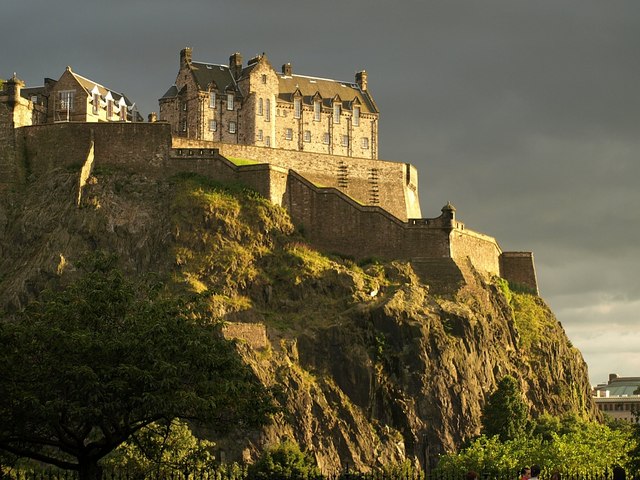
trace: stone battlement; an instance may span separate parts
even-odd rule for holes
[[[24,184],[29,175],[43,175],[56,168],[77,168],[79,173],[95,166],[107,166],[163,179],[179,172],[194,172],[222,181],[240,181],[288,210],[294,223],[303,230],[310,243],[324,250],[358,258],[374,257],[413,261],[425,279],[434,286],[445,285],[443,278],[462,279],[467,263],[485,275],[497,275],[537,291],[533,254],[526,252],[503,252],[494,238],[468,229],[456,219],[455,208],[447,203],[439,217],[428,219],[409,217],[419,209],[415,168],[407,164],[256,147],[176,140],[172,137],[169,125],[164,123],[82,123],[70,122],[14,128],[0,121],[0,165],[4,184],[0,182],[0,194],[15,184]],[[0,119],[7,112],[6,106],[0,105]],[[379,194],[377,202],[372,201],[373,187]],[[444,278],[437,272],[448,272]]]

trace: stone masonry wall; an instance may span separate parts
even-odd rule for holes
[[[289,176],[288,188],[285,206],[290,213],[294,223],[304,231],[305,236],[316,246],[325,250],[352,256],[356,258],[375,257],[390,259],[408,259],[417,256],[449,257],[448,233],[447,229],[415,225],[401,221],[380,208],[361,205],[337,190],[317,187],[300,175],[293,171]]]
[[[500,258],[500,276],[513,284],[527,287],[538,294],[538,287],[534,262],[533,253],[529,252],[503,252]]]
[[[210,146],[219,149],[221,155],[228,157],[244,158],[277,165],[284,168],[294,170],[318,186],[337,188],[363,205],[380,206],[404,222],[409,218],[420,218],[421,214],[417,191],[417,171],[408,164],[386,161],[328,155],[279,149],[264,148],[252,146],[211,143]],[[173,138],[173,148],[185,148],[202,146],[206,143]]]
[[[476,269],[489,274],[496,275],[500,275],[500,258],[501,250],[494,238],[466,229],[462,224],[462,228],[453,229],[450,235],[451,257],[457,261],[462,261],[468,258]]]
[[[236,165],[220,155],[216,149],[195,149],[178,154],[179,150],[173,149],[169,125],[164,123],[147,124],[137,123],[63,123],[19,128],[15,130],[17,156],[26,175],[43,175],[54,168],[75,167],[80,171],[93,143],[96,167],[109,166],[132,172],[163,178],[179,172],[196,172],[218,180],[242,182],[288,210],[293,220],[313,245],[324,250],[358,258],[375,257],[386,259],[421,260],[426,271],[436,271],[434,264],[424,260],[452,258],[458,264],[470,261],[476,269],[501,276],[512,282],[525,285],[537,291],[532,255],[528,252],[504,252],[500,257],[500,248],[493,238],[465,229],[463,224],[451,221],[444,209],[441,218],[403,221],[378,206],[363,205],[337,189],[320,187],[295,171],[270,164]],[[11,138],[0,125],[0,142],[11,146]],[[0,166],[5,172],[10,164],[5,161]],[[0,119],[7,113],[0,107]],[[402,174],[411,174],[410,170],[402,168]],[[268,153],[277,152],[272,149],[264,149]],[[293,156],[297,152],[284,152]],[[10,158],[3,153],[0,158]]]

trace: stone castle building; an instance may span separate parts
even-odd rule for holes
[[[181,172],[195,172],[221,181],[240,181],[286,209],[311,244],[324,250],[360,258],[374,257],[410,261],[418,275],[437,292],[453,292],[474,275],[499,276],[537,293],[538,288],[532,252],[505,252],[494,238],[469,229],[457,219],[455,208],[447,202],[437,218],[422,218],[418,194],[418,171],[409,164],[376,159],[378,110],[368,92],[365,72],[358,73],[354,84],[294,75],[288,63],[280,74],[274,71],[264,54],[251,60],[245,68],[238,54],[231,55],[230,67],[192,62],[190,48],[181,51],[180,71],[176,84],[160,100],[160,121],[142,124],[128,99],[67,69],[58,81],[46,80],[44,87],[28,88],[15,75],[0,88],[0,195],[9,194],[16,185],[27,185],[29,176],[45,175],[54,168],[79,168],[79,196],[95,164],[162,178]],[[328,132],[329,142],[320,141]]]
[[[363,158],[376,159],[378,150],[378,109],[368,89],[366,71],[358,72],[353,83],[295,74],[290,63],[284,64],[280,73],[274,70],[265,54],[252,58],[244,66],[240,53],[230,55],[229,66],[192,61],[192,48],[185,48],[180,53],[179,71],[175,83],[160,100],[160,120],[170,122],[173,135],[190,139],[282,149]]]
[[[16,104],[15,112],[23,112],[27,116],[21,120],[20,124],[33,125],[61,122],[123,122],[142,121],[140,114],[136,111],[135,106],[126,96],[72,71],[69,65],[57,81],[46,77],[42,86],[25,88],[25,83],[14,76],[6,82],[5,95],[12,95]]]

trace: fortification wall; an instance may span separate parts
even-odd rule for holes
[[[261,147],[197,141],[179,138],[173,138],[173,148],[218,148],[221,155],[228,157],[243,158],[276,165],[283,168],[294,170],[318,186],[337,188],[363,205],[378,205],[398,218],[405,221],[409,218],[421,218],[418,194],[417,170],[408,164],[376,160]]]
[[[303,230],[311,243],[324,250],[362,258],[374,256],[386,259],[423,260],[425,272],[435,277],[444,269],[459,275],[448,263],[427,262],[423,259],[452,259],[457,265],[470,261],[477,270],[500,275],[510,281],[537,289],[532,253],[525,252],[502,252],[494,238],[464,229],[464,224],[455,221],[452,210],[443,209],[443,215],[435,219],[419,219],[403,221],[379,206],[364,205],[336,188],[320,187],[299,173],[269,163],[238,166],[221,156],[216,148],[200,148],[182,155],[173,149],[169,125],[164,123],[65,123],[25,127],[13,130],[7,120],[8,110],[0,105],[0,147],[0,172],[3,178],[20,178],[30,174],[43,175],[55,168],[77,168],[79,173],[93,145],[94,165],[116,167],[120,170],[162,178],[181,172],[195,172],[222,181],[237,181],[245,184],[288,210],[294,223]],[[394,170],[389,166],[392,177],[400,172],[406,176],[402,185],[413,184],[412,169],[406,166]],[[317,154],[319,164],[325,160],[334,167],[341,158]],[[226,149],[227,155],[251,158],[242,146],[241,150]],[[262,149],[264,155],[285,153],[294,159],[296,152]],[[406,190],[391,190],[392,182],[388,182],[389,196],[395,199],[403,197],[398,193]],[[366,160],[349,158],[364,168]],[[389,162],[372,161],[386,168]],[[315,170],[329,169],[320,165]],[[312,161],[304,156],[303,163]]]
[[[29,172],[37,175],[45,173],[54,168],[80,166],[85,160],[92,140],[94,141],[95,163],[101,166],[114,166],[126,171],[134,171],[142,173],[157,174],[166,167],[171,141],[169,125],[161,124],[127,123],[108,123],[63,123],[25,127],[17,130],[18,149],[21,153]]]
[[[402,222],[381,208],[361,205],[335,189],[317,187],[294,171],[289,177],[285,206],[290,213],[293,222],[303,230],[306,237],[316,246],[331,252],[338,252],[358,259],[372,256],[387,259],[409,259],[415,256],[424,256],[447,257],[449,251],[447,230]]]
[[[16,167],[14,132],[12,118],[12,112],[7,103],[0,101],[0,194],[5,194],[11,187],[15,181]]]
[[[527,287],[537,294],[539,294],[533,255],[533,252],[503,252],[500,258],[500,276],[513,284]]]
[[[450,234],[451,256],[455,261],[462,261],[469,259],[474,267],[478,270],[493,275],[500,275],[500,256],[502,252],[495,238],[466,229],[461,223],[462,228],[456,228],[452,230]]]

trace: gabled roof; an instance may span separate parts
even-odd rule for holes
[[[197,85],[200,90],[209,90],[210,86],[214,86],[220,91],[224,91],[230,89],[237,90],[237,86],[228,66],[196,62],[192,62],[190,65]]]
[[[72,71],[70,67],[67,67],[67,71],[71,74],[82,87],[86,92],[89,97],[96,86],[99,93],[102,98],[105,98],[110,91],[113,100],[117,103],[119,103],[120,99],[124,98],[125,102],[128,107],[131,107],[133,104],[125,95],[114,90],[106,87],[96,82],[76,73]]]
[[[349,82],[345,82],[323,78],[298,75],[285,76],[278,72],[280,97],[284,101],[292,101],[294,91],[299,90],[305,99],[305,103],[317,93],[324,99],[323,105],[331,105],[332,100],[337,96],[343,101],[344,108],[351,109],[353,100],[356,99],[361,103],[363,113],[379,113],[376,106],[368,92],[363,92],[358,84]]]

